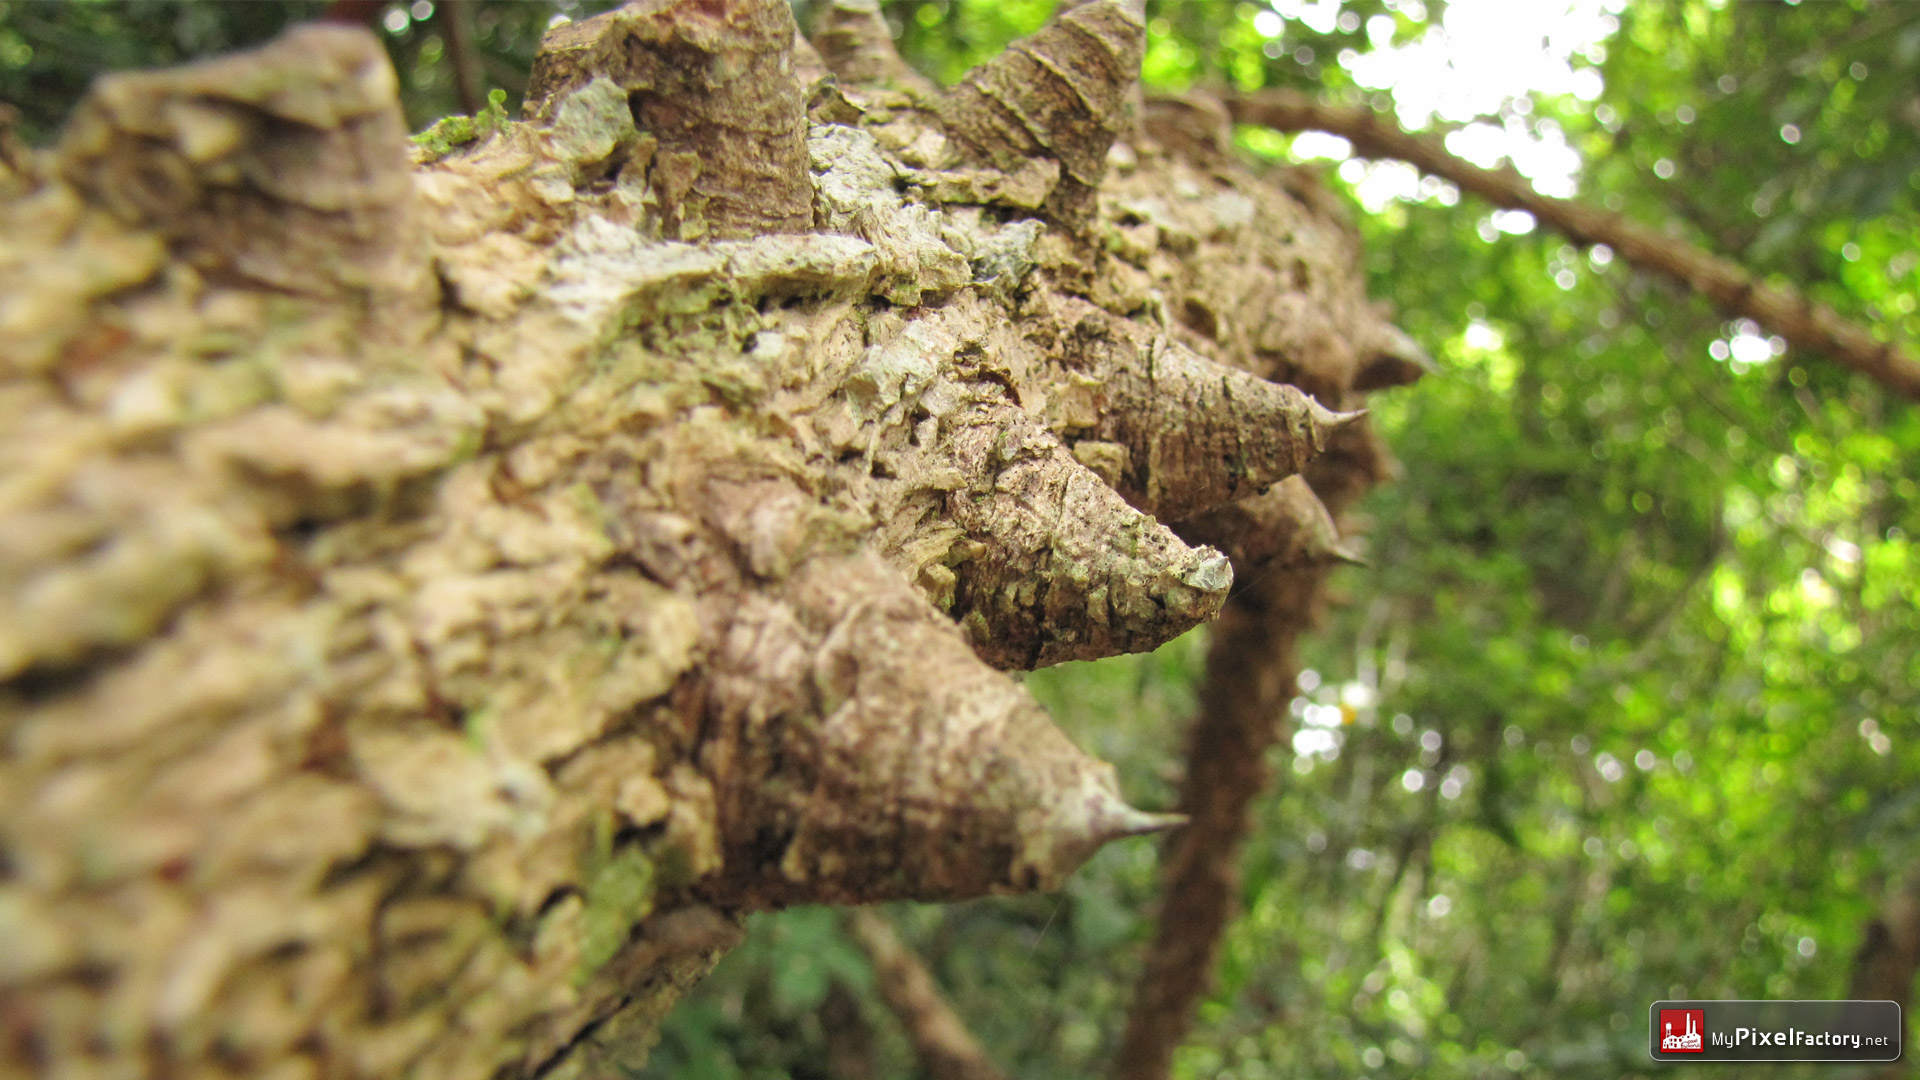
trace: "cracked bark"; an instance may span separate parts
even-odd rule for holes
[[[364,29],[306,26],[261,49],[176,70],[102,77],[53,152],[0,159],[0,1053],[0,1069],[80,1075],[603,1076],[642,1060],[660,1015],[737,939],[741,912],[792,903],[951,898],[1054,887],[1102,842],[1174,824],[1122,802],[1111,769],[1070,744],[1006,670],[1154,646],[1211,617],[1228,598],[1228,562],[1201,534],[1250,559],[1267,483],[1315,483],[1365,427],[1329,417],[1355,379],[1403,345],[1363,294],[1351,238],[1294,178],[1263,183],[1180,124],[1128,128],[1139,12],[1116,0],[1085,3],[953,92],[823,77],[798,50],[786,4],[644,0],[549,36],[522,121],[449,120],[407,143],[383,50]],[[1011,78],[1071,55],[1077,80]],[[826,66],[880,45],[820,49]],[[1193,514],[1189,539],[1154,515]],[[1032,143],[1002,146],[1011,114]],[[990,87],[999,121],[969,111]]]
[[[1260,494],[1216,505],[1174,526],[1187,540],[1218,545],[1231,559],[1237,584],[1211,634],[1206,671],[1188,740],[1179,807],[1190,823],[1173,835],[1162,869],[1163,889],[1155,931],[1113,1067],[1119,1080],[1164,1080],[1212,979],[1221,940],[1234,913],[1241,853],[1251,826],[1250,808],[1273,780],[1267,754],[1287,735],[1287,710],[1298,671],[1296,641],[1312,624],[1326,575],[1335,564],[1357,559],[1355,542],[1339,537],[1338,515],[1394,468],[1385,449],[1363,417],[1328,429],[1322,451],[1302,472]],[[1308,354],[1259,348],[1254,336],[1242,350],[1220,349],[1221,360],[1261,376],[1287,374],[1343,408],[1357,407],[1365,391],[1412,381],[1428,363],[1395,332],[1384,328],[1358,350],[1338,347]],[[1160,127],[1192,131],[1194,114],[1219,120],[1218,107],[1198,97],[1161,102]],[[1254,269],[1216,263],[1221,282],[1257,280]],[[1196,148],[1202,157],[1224,154],[1224,124],[1214,123],[1213,148]],[[1283,342],[1325,340],[1289,325]],[[1195,328],[1210,329],[1215,321],[1208,311]]]

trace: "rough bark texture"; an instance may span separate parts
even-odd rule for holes
[[[683,0],[639,0],[619,10],[557,28],[544,39],[530,79],[525,110],[534,119],[552,119],[558,107],[594,80],[607,79],[626,94],[635,127],[651,139],[646,160],[622,163],[648,169],[648,183],[658,196],[660,234],[672,239],[739,239],[768,233],[808,231],[812,223],[803,88],[793,76],[794,21],[787,5],[759,3],[694,3]]]
[[[897,69],[854,48],[797,49],[784,2],[645,1],[551,35],[527,120],[449,120],[407,145],[383,51],[364,30],[308,26],[261,50],[180,70],[102,78],[52,154],[0,159],[0,1071],[62,1076],[486,1077],[610,1075],[642,1058],[660,1014],[738,936],[738,913],[770,904],[947,898],[1055,886],[1103,841],[1174,824],[1121,803],[1109,768],[1075,749],[1003,670],[1153,647],[1217,613],[1231,584],[1225,555],[1190,544],[1146,511],[1201,514],[1339,449],[1365,430],[1249,373],[1336,396],[1394,337],[1361,293],[1351,242],[1312,202],[1249,174],[1181,123],[1121,142],[1139,12],[1096,0],[1016,49],[1019,63],[1066,74],[1025,84],[986,72],[958,91],[900,90]],[[1032,138],[1009,157],[970,104],[983,91]]]
[[[1212,978],[1220,940],[1232,916],[1251,805],[1272,780],[1267,753],[1286,736],[1288,705],[1295,692],[1297,637],[1311,625],[1326,573],[1336,562],[1357,560],[1352,544],[1340,538],[1336,516],[1391,470],[1390,457],[1363,419],[1330,429],[1316,442],[1313,462],[1261,494],[1210,506],[1174,526],[1188,542],[1215,544],[1231,557],[1237,584],[1212,632],[1199,709],[1188,739],[1180,806],[1191,822],[1175,834],[1163,866],[1163,892],[1156,934],[1138,985],[1114,1068],[1120,1080],[1164,1080]],[[1431,363],[1400,333],[1382,324],[1374,336],[1358,338],[1302,318],[1295,299],[1262,278],[1258,252],[1219,251],[1203,263],[1214,276],[1209,300],[1235,313],[1275,311],[1256,332],[1224,333],[1212,309],[1187,311],[1187,328],[1215,340],[1220,358],[1259,376],[1310,386],[1339,408],[1357,408],[1366,390],[1410,382]],[[1189,154],[1218,157],[1224,142],[1214,105],[1201,98],[1156,102],[1149,129],[1175,139],[1178,132],[1215,132],[1216,148],[1191,144]],[[1358,257],[1352,234],[1327,224],[1329,246],[1345,245]],[[1309,186],[1295,185],[1305,200],[1325,204]]]

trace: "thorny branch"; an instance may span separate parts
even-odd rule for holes
[[[1273,590],[1347,554],[1332,515],[1386,470],[1360,395],[1420,377],[1424,357],[1365,295],[1353,236],[1304,176],[1264,183],[1231,163],[1223,110],[1193,102],[1122,147],[1146,26],[1130,0],[1082,3],[933,99],[891,85],[893,65],[799,42],[786,0],[637,4],[556,27],[544,38],[519,121],[439,125],[410,141],[383,44],[364,25],[302,25],[259,49],[170,71],[105,75],[47,154],[22,160],[0,139],[0,456],[29,478],[0,512],[0,835],[10,887],[0,928],[0,1072],[583,1078],[611,1074],[640,1060],[665,1009],[737,939],[740,912],[797,904],[949,899],[1054,888],[1104,842],[1178,824],[1125,805],[1113,769],[1073,745],[1007,670],[1149,649],[1213,615],[1234,589],[1261,606],[1236,655],[1269,704],[1285,706],[1288,642],[1308,610]],[[1191,778],[1188,802],[1239,835],[1263,774],[1257,752],[1231,807]],[[1271,740],[1283,709],[1240,708],[1222,742]],[[1194,832],[1203,887],[1236,853]],[[1155,1038],[1177,1044],[1196,998],[1187,993]],[[846,20],[880,18],[873,0],[837,0]],[[1189,938],[1216,939],[1230,891]],[[1179,322],[1151,317],[1160,297],[1180,297]]]
[[[1113,1074],[1120,1080],[1165,1080],[1176,1050],[1189,1034],[1199,1001],[1207,991],[1238,891],[1240,855],[1252,827],[1251,807],[1272,781],[1267,753],[1286,737],[1286,707],[1295,690],[1298,635],[1310,628],[1327,573],[1339,558],[1334,523],[1342,509],[1392,467],[1369,426],[1350,427],[1317,467],[1274,487],[1261,501],[1291,505],[1289,512],[1251,512],[1266,543],[1258,547],[1219,538],[1234,561],[1239,587],[1214,625],[1198,712],[1189,735],[1180,807],[1191,823],[1175,834],[1164,861],[1164,891],[1156,930],[1132,1004]],[[1321,534],[1317,543],[1298,538]]]

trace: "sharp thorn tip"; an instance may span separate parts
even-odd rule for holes
[[[1190,819],[1187,815],[1175,813],[1150,813],[1127,807],[1123,812],[1116,815],[1114,838],[1147,835],[1166,831],[1186,825]]]
[[[1374,565],[1355,546],[1346,541],[1342,541],[1333,545],[1329,551],[1336,561],[1360,567],[1370,567]]]

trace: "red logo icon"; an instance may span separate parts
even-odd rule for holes
[[[1665,1053],[1704,1053],[1704,1010],[1661,1010],[1659,1015],[1660,1025],[1660,1052]]]

